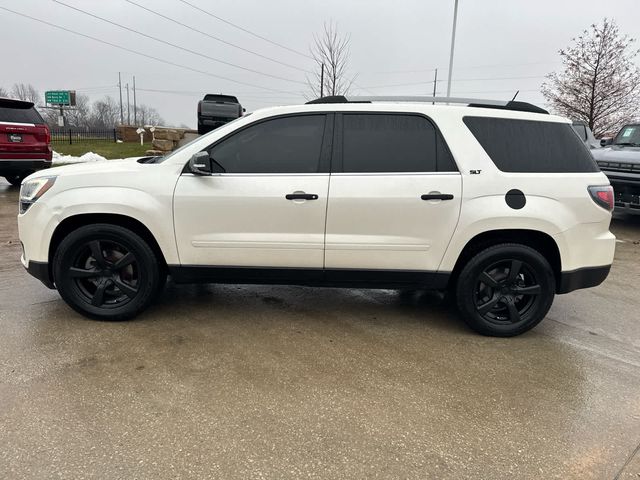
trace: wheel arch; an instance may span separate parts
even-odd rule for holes
[[[68,234],[77,229],[84,226],[98,223],[116,225],[131,230],[147,242],[160,262],[162,268],[165,272],[168,270],[165,256],[156,239],[148,227],[138,220],[126,215],[107,213],[83,213],[68,217],[58,224],[54,231],[49,244],[48,259],[49,265],[52,265],[53,258],[60,243]],[[52,269],[49,269],[52,277]]]
[[[486,248],[502,243],[516,243],[524,245],[534,249],[544,256],[551,266],[554,274],[557,291],[559,287],[561,275],[561,259],[560,250],[556,242],[549,234],[537,230],[521,229],[500,229],[487,231],[476,235],[467,242],[459,255],[452,272],[449,285],[454,286],[461,271],[465,264],[475,255]]]

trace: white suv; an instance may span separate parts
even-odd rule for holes
[[[471,102],[465,106],[431,105],[440,98],[338,98],[332,97],[302,105],[263,109],[226,125],[161,158],[104,162],[55,168],[29,176],[21,185],[19,224],[24,266],[79,312],[93,318],[115,320],[131,318],[149,305],[169,274],[176,283],[211,282],[371,288],[419,288],[448,290],[455,295],[462,318],[477,332],[498,336],[514,336],[530,329],[544,318],[556,294],[598,285],[607,277],[614,256],[615,238],[609,231],[614,191],[567,120],[523,102]]]

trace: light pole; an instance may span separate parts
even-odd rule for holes
[[[454,50],[455,44],[456,26],[457,22],[458,0],[454,0],[454,11],[452,33],[451,44],[449,64],[447,84],[447,97],[450,97],[451,91],[451,85],[453,66]]]

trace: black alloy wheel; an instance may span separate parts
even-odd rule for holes
[[[68,273],[79,292],[94,307],[112,308],[126,304],[138,295],[139,271],[138,262],[134,254],[119,242],[95,240],[91,240],[80,247]]]
[[[54,282],[61,296],[72,308],[86,316],[102,320],[125,320],[133,317],[147,307],[164,284],[166,274],[153,250],[144,239],[134,232],[121,226],[106,224],[95,224],[81,227],[66,236],[56,250],[53,261],[53,270]]]
[[[514,259],[505,259],[489,266],[482,272],[477,280],[475,291],[475,298],[476,310],[487,322],[499,325],[510,324],[516,324],[526,320],[527,316],[538,297],[542,292],[542,287],[538,284],[534,273],[531,267],[520,260]]]
[[[553,270],[545,257],[536,250],[528,246],[517,244],[498,244],[485,249],[473,256],[462,269],[458,277],[456,288],[456,296],[460,313],[467,324],[476,331],[485,335],[505,337],[518,335],[532,328],[542,320],[551,306],[555,293],[555,278]]]

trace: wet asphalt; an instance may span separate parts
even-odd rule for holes
[[[58,295],[27,274],[21,266],[16,220],[18,191],[0,179],[0,478],[130,479],[195,478],[248,479],[316,478],[507,479],[639,479],[640,471],[640,218],[616,218],[611,229],[620,238],[611,275],[602,286],[558,297],[547,318],[535,330],[513,339],[486,338],[469,331],[435,295],[419,292],[378,291],[269,286],[177,286],[170,283],[160,301],[133,322],[109,323],[86,320],[67,307]]]

